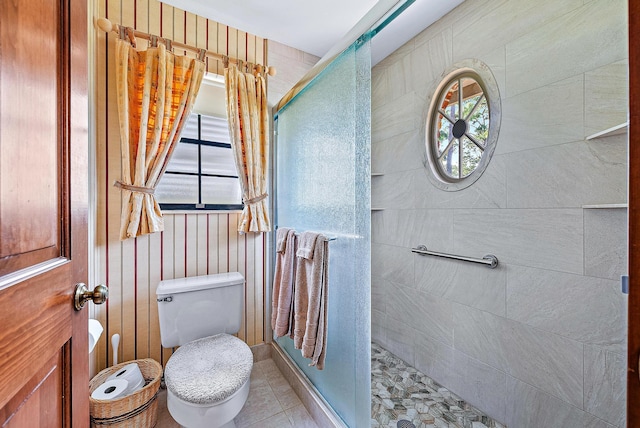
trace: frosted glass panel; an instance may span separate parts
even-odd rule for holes
[[[217,142],[230,143],[230,139],[227,119],[225,117],[224,119],[210,116],[201,116],[201,139],[203,140]]]
[[[189,143],[179,142],[176,147],[170,159],[167,167],[167,171],[176,172],[198,173],[198,145]]]
[[[197,203],[198,199],[198,176],[182,175],[178,175],[169,173],[165,173],[162,177],[155,191],[155,198],[161,203],[183,204],[190,203]]]
[[[203,145],[201,147],[201,166],[203,174],[228,175],[233,176],[237,176],[237,172],[232,149],[228,148]]]
[[[188,118],[179,137],[183,138],[198,139],[198,114],[191,114]]]
[[[308,230],[320,231],[338,238],[329,243],[328,330],[325,368],[321,371],[308,366],[310,360],[304,359],[288,337],[278,339],[278,343],[292,358],[349,427],[369,427],[370,419],[370,52],[368,41],[344,52],[295,98],[278,112],[276,154],[276,224],[280,227],[291,227],[300,232]]]
[[[235,178],[217,177],[210,177],[202,176],[202,203],[209,204],[242,204],[242,195],[240,187],[239,180]]]

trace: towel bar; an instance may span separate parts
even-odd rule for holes
[[[337,240],[337,236],[335,235],[327,235],[321,232],[317,232],[324,235],[326,239],[326,241],[333,241]],[[302,232],[299,232],[295,231],[295,235],[299,237]],[[276,231],[278,228],[279,227],[276,227]]]
[[[492,269],[496,268],[498,265],[498,260],[496,256],[491,254],[486,255],[482,258],[476,258],[446,253],[432,251],[428,250],[426,246],[420,245],[416,248],[412,248],[412,252],[422,255],[428,255],[458,260],[481,264],[483,264]]]

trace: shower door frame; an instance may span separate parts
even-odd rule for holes
[[[629,164],[628,195],[628,264],[629,286],[628,317],[628,348],[627,397],[627,427],[640,427],[640,287],[640,242],[640,60],[640,40],[632,35],[640,34],[640,2],[629,0],[628,4],[629,70],[629,113],[628,136]]]

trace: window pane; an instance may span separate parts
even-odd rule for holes
[[[462,140],[463,152],[463,159],[462,176],[465,177],[472,173],[476,168],[481,159],[482,155],[482,150],[465,136]]]
[[[453,137],[452,132],[453,124],[446,119],[442,114],[438,113],[438,119],[436,133],[436,137],[438,152],[438,156],[440,156],[447,146]]]
[[[181,172],[198,173],[198,145],[189,143],[179,142],[176,147],[168,164],[167,171],[176,172]]]
[[[198,114],[191,114],[188,118],[182,131],[180,135],[181,138],[185,138],[198,139]]]
[[[459,163],[458,146],[459,140],[455,139],[449,149],[441,159],[440,163],[442,170],[448,177],[455,178],[459,178]]]
[[[202,145],[201,152],[202,174],[211,174],[222,175],[237,176],[237,173],[232,151],[230,148],[225,148]]]
[[[472,115],[468,118],[468,124],[467,133],[476,139],[481,145],[485,145],[489,132],[489,111],[486,97],[483,97]]]
[[[202,203],[207,204],[242,204],[242,199],[239,180],[234,178],[206,177],[202,177]]]
[[[197,176],[189,176],[172,174],[167,172],[162,177],[155,191],[156,200],[160,203],[190,203],[194,204],[198,203],[198,180]]]
[[[463,78],[461,80],[463,88],[463,113],[462,117],[467,119],[471,111],[481,97],[483,93],[481,88],[475,80],[471,78]]]
[[[201,139],[207,141],[230,143],[230,139],[227,119],[225,117],[224,119],[210,116],[201,116]]]
[[[450,118],[455,121],[459,118],[459,110],[458,106],[459,100],[458,89],[459,83],[456,81],[450,85],[450,87],[443,94],[440,108],[445,111]]]

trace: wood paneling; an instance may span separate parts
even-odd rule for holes
[[[46,362],[9,402],[0,411],[0,421],[5,421],[3,428],[14,428],[37,426],[41,428],[58,427],[60,423],[60,418],[47,412],[47,407],[53,401],[57,401],[57,407],[61,408],[63,404],[63,353],[60,349],[50,360]],[[23,399],[28,396],[28,400]]]
[[[118,361],[151,357],[163,363],[167,361],[173,350],[161,348],[155,292],[159,280],[232,271],[238,271],[246,277],[245,308],[241,330],[238,335],[250,345],[264,343],[264,293],[265,287],[264,236],[251,234],[241,235],[236,232],[239,215],[235,213],[203,213],[173,214],[165,212],[165,232],[123,241],[119,240],[120,216],[122,200],[119,189],[113,187],[113,181],[121,179],[119,129],[115,90],[114,57],[114,36],[97,31],[96,55],[96,168],[97,172],[96,277],[95,282],[107,284],[110,291],[108,303],[94,312],[106,329],[92,356],[94,373],[113,363],[110,339],[115,332],[121,335]],[[254,36],[153,0],[96,0],[96,18],[103,16],[115,22],[227,55],[243,55],[239,59],[266,64],[263,39]],[[223,66],[208,57],[207,71],[223,75]]]
[[[3,60],[0,64],[0,105],[7,107],[7,112],[0,117],[0,138],[2,150],[0,158],[0,193],[2,197],[0,208],[0,274],[7,274],[37,263],[52,259],[60,254],[59,238],[61,233],[59,219],[61,214],[59,203],[61,197],[57,192],[56,181],[60,156],[58,145],[52,143],[52,139],[62,127],[58,127],[60,112],[58,92],[62,89],[57,80],[59,76],[51,71],[64,59],[56,36],[58,21],[53,18],[61,15],[60,6],[56,2],[40,0],[29,5],[15,2],[1,2],[0,14],[6,22],[16,25],[4,25],[0,30]],[[37,26],[41,31],[32,31],[33,26]],[[17,169],[16,165],[28,165]],[[41,55],[44,50],[50,55]],[[41,156],[32,156],[37,151]],[[42,13],[35,14],[36,9]]]

